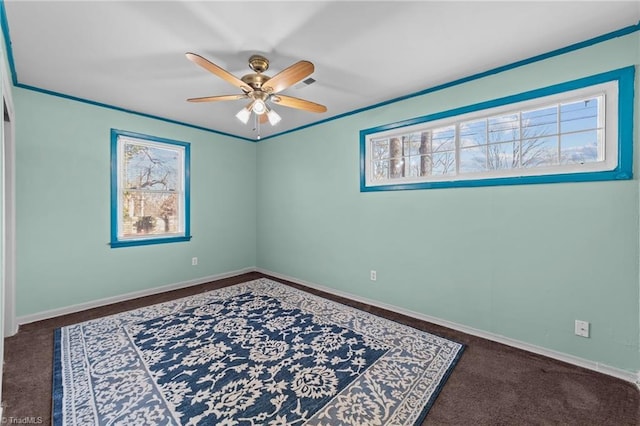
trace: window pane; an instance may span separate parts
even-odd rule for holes
[[[599,131],[596,130],[570,134],[561,136],[561,164],[580,164],[598,161],[598,141]]]
[[[124,147],[124,165],[125,181],[122,186],[129,189],[180,190],[180,180],[179,175],[181,172],[179,154],[176,150],[165,149],[138,144],[126,143]]]
[[[373,163],[373,177],[372,175],[373,180],[376,180],[387,179],[389,175],[389,162],[387,161],[377,161]]]
[[[460,128],[460,147],[470,147],[487,143],[487,122],[486,118],[481,120],[461,123]]]
[[[389,177],[393,179],[394,178],[400,178],[404,177],[404,168],[405,162],[403,157],[395,159],[390,160],[389,165]]]
[[[450,151],[451,152],[438,153],[434,153],[432,158],[433,160],[432,175],[444,175],[455,174],[455,153]]]
[[[558,164],[558,137],[554,136],[552,137],[527,139],[522,141],[522,154],[521,165],[526,168],[537,167],[550,166]]]
[[[487,147],[487,168],[490,170],[495,170],[519,168],[518,159],[520,149],[519,142],[507,142],[509,143],[492,144]]]
[[[429,130],[424,132],[420,132],[420,140],[419,151],[418,149],[419,154],[425,155],[430,153],[433,151],[432,140],[432,134]]]
[[[460,173],[469,173],[487,171],[487,150],[486,146],[481,145],[476,147],[460,149],[460,165],[459,169]]]
[[[587,100],[561,105],[560,109],[561,123],[561,132],[564,133],[572,132],[595,129],[598,128],[598,98],[592,98]]]
[[[373,159],[376,160],[389,158],[389,143],[386,139],[384,140],[379,140],[373,141]]]
[[[403,143],[404,145],[403,150],[403,154],[406,156],[415,155],[419,154],[420,142],[420,133],[413,133],[403,137]]]
[[[519,123],[518,114],[512,114],[498,117],[492,117],[488,119],[489,137],[489,143],[494,143],[507,142],[519,139]]]
[[[442,128],[436,129],[432,131],[432,148],[433,152],[446,151],[455,150],[455,126],[449,126]]]
[[[529,111],[527,111],[522,113],[522,138],[526,139],[529,138],[548,136],[557,134],[558,130],[557,121],[558,123],[558,111],[556,106]]]
[[[409,165],[408,176],[410,177],[414,177],[421,176],[421,157],[419,156],[411,156],[413,157],[409,157]]]
[[[180,232],[179,222],[179,205],[177,193],[161,192],[124,191],[122,194],[122,207],[123,227],[122,231],[124,237],[172,233],[176,233]]]
[[[418,158],[420,158],[420,172],[419,176],[430,176],[432,173],[433,164],[432,163],[432,159],[430,155],[424,155]]]

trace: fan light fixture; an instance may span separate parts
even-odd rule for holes
[[[247,106],[242,108],[236,115],[236,116],[243,124],[247,124],[252,112],[259,116],[265,114],[270,124],[274,126],[281,121],[281,116],[277,112],[272,109],[268,108],[265,102],[261,99],[256,99],[251,103]]]
[[[251,107],[252,111],[258,115],[259,115],[263,114],[266,110],[266,105],[262,99],[258,99],[253,102],[252,109]]]
[[[236,116],[243,124],[247,124],[252,111],[246,108],[242,108],[236,115]]]
[[[276,112],[272,109],[268,108],[265,102],[260,99],[253,102],[246,107],[244,107],[236,114],[236,118],[244,124],[247,124],[253,111],[256,115],[261,115],[265,114],[270,124],[274,126],[281,121],[281,116]]]
[[[268,110],[267,115],[269,121],[272,126],[274,126],[280,122],[282,120],[281,119],[280,115],[275,112],[275,111],[271,109],[272,110]]]

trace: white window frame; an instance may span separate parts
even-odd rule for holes
[[[630,159],[626,160],[624,170],[620,170],[622,142],[631,146],[633,141],[622,141],[619,130],[621,101],[620,92],[621,78],[625,77],[625,88],[633,81],[634,70],[628,68],[555,86],[452,110],[361,131],[361,191],[420,189],[465,186],[479,186],[614,179],[631,179]],[[462,123],[523,112],[602,96],[598,127],[604,128],[598,148],[598,161],[547,166],[513,168],[475,172],[458,173],[461,151],[459,129]],[[415,133],[444,128],[448,126],[455,126],[455,171],[449,174],[406,177],[392,177],[373,179],[373,141],[405,136]],[[633,93],[624,96],[624,115],[632,117],[633,103]],[[608,78],[610,73],[617,78]]]

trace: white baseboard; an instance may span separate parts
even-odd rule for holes
[[[531,344],[500,335],[424,314],[416,312],[371,299],[302,280],[257,267],[254,271],[299,284],[335,295],[343,297],[412,317],[472,335],[551,358],[595,371],[628,381],[635,384],[640,388],[640,371],[634,372],[621,369],[553,350]]]
[[[64,315],[133,299],[188,287],[256,271],[255,267],[249,267],[238,270],[214,275],[162,286],[105,298],[61,308],[18,317],[16,319],[17,324],[20,325]]]

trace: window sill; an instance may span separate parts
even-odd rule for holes
[[[140,239],[125,240],[111,241],[109,244],[111,248],[129,247],[136,246],[140,246],[160,244],[190,241],[192,237],[190,236],[183,236],[179,237],[164,237]]]

